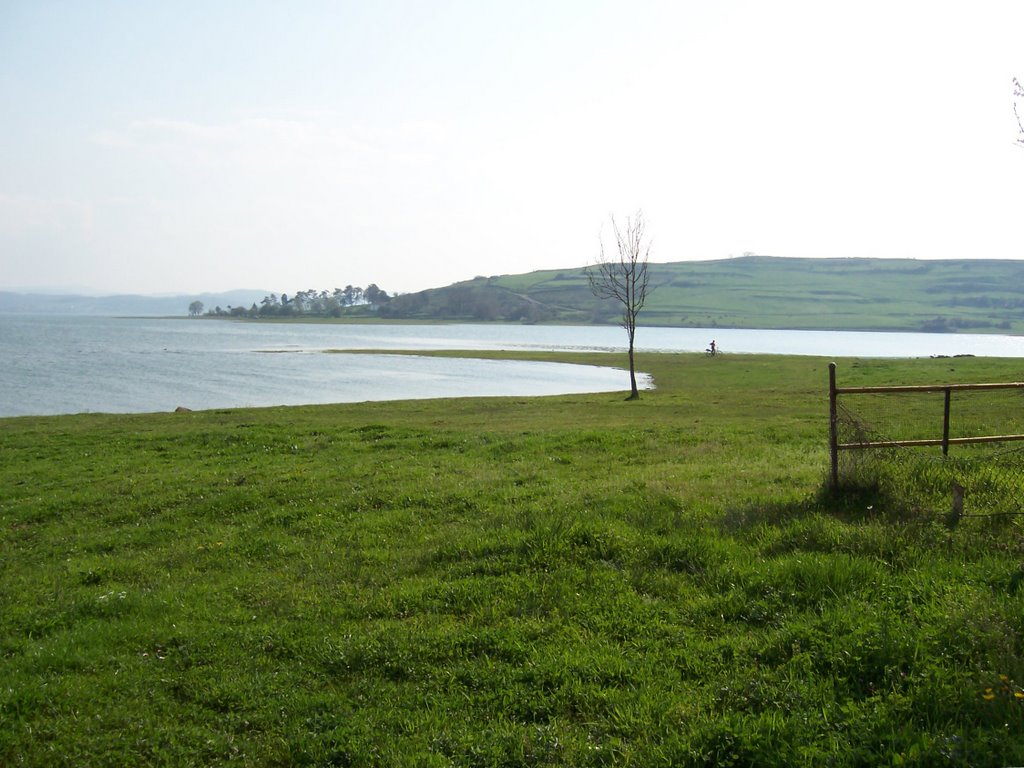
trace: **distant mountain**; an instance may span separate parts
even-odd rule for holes
[[[194,301],[202,301],[206,310],[220,306],[225,309],[229,306],[243,306],[248,307],[264,298],[270,292],[254,290],[236,290],[220,293],[187,294],[172,296],[117,295],[99,297],[75,295],[32,293],[0,292],[0,313],[37,314],[51,315],[56,314],[104,316],[187,316],[189,305]]]
[[[1024,333],[1024,260],[809,259],[749,256],[736,259],[649,264],[650,286],[647,304],[639,318],[640,324],[685,327],[734,327],[739,328]],[[398,296],[379,309],[382,316],[393,318],[430,320],[616,323],[621,309],[612,302],[595,300],[582,267],[475,279],[446,287]]]

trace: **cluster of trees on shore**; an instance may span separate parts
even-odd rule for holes
[[[340,317],[353,307],[364,307],[373,312],[393,298],[386,291],[372,283],[364,288],[348,285],[344,288],[336,288],[332,291],[312,289],[295,293],[290,297],[285,292],[279,295],[272,293],[266,296],[258,303],[254,302],[249,308],[229,306],[225,309],[219,306],[205,311],[206,316],[260,317]],[[189,304],[189,316],[197,316],[204,314],[204,304],[198,300]]]

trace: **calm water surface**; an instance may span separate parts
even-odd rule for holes
[[[530,362],[450,359],[379,354],[324,354],[325,350],[380,349],[493,349],[491,344],[453,335],[439,337],[413,326],[397,327],[300,324],[255,324],[224,321],[74,317],[29,317],[0,315],[0,416],[35,415],[87,412],[129,413],[173,410],[177,405],[197,409],[468,396],[528,396],[629,389],[625,372],[611,368]]]
[[[621,328],[600,326],[260,324],[224,321],[145,318],[0,316],[0,416],[86,412],[129,412],[166,411],[180,405],[194,409],[462,396],[534,395],[627,390],[627,374],[617,369],[532,362],[465,360],[379,354],[323,354],[328,350],[425,350],[430,349],[625,350],[625,335]],[[981,356],[1024,357],[1024,338],[1011,336],[708,329],[640,328],[637,335],[637,349],[653,351],[703,351],[713,337],[722,352],[891,357],[969,354]]]

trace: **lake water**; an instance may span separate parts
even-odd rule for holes
[[[457,329],[437,334],[439,327],[300,324],[254,324],[227,321],[0,315],[0,416],[35,415],[89,412],[115,413],[169,411],[178,406],[198,409],[467,396],[524,396],[628,390],[628,373],[613,368],[549,363],[458,359],[384,354],[323,354],[328,349],[485,349],[494,345]]]
[[[628,390],[628,374],[618,369],[548,363],[454,359],[382,354],[323,354],[328,350],[494,350],[625,350],[625,333],[621,328],[605,326],[268,324],[204,320],[0,315],[0,416],[89,412],[132,412],[169,411],[180,405],[195,409],[466,396],[520,396]],[[638,328],[637,345],[639,351],[703,351],[713,337],[724,354],[766,353],[832,356],[905,357],[968,354],[980,356],[1024,357],[1024,338],[1014,336],[658,328]]]

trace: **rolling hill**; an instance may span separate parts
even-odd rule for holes
[[[1024,334],[1024,260],[813,259],[746,256],[727,260],[651,263],[649,297],[639,319],[640,324],[678,327],[960,332]],[[614,302],[597,300],[591,292],[584,267],[475,278],[439,288],[399,295],[382,305],[359,305],[346,309],[341,318],[423,321],[618,324],[621,309]],[[191,300],[201,300],[208,310],[216,306],[248,307],[269,292],[246,291],[188,296],[117,296],[97,297],[0,292],[0,313],[107,315],[184,315]]]
[[[659,326],[1013,333],[1024,333],[1024,260],[803,259],[762,256],[747,256],[728,260],[650,263],[650,292],[639,323]],[[619,308],[612,302],[596,300],[591,293],[584,268],[478,278],[444,287],[398,296],[380,310],[383,316],[394,319],[598,323],[618,323]]]

